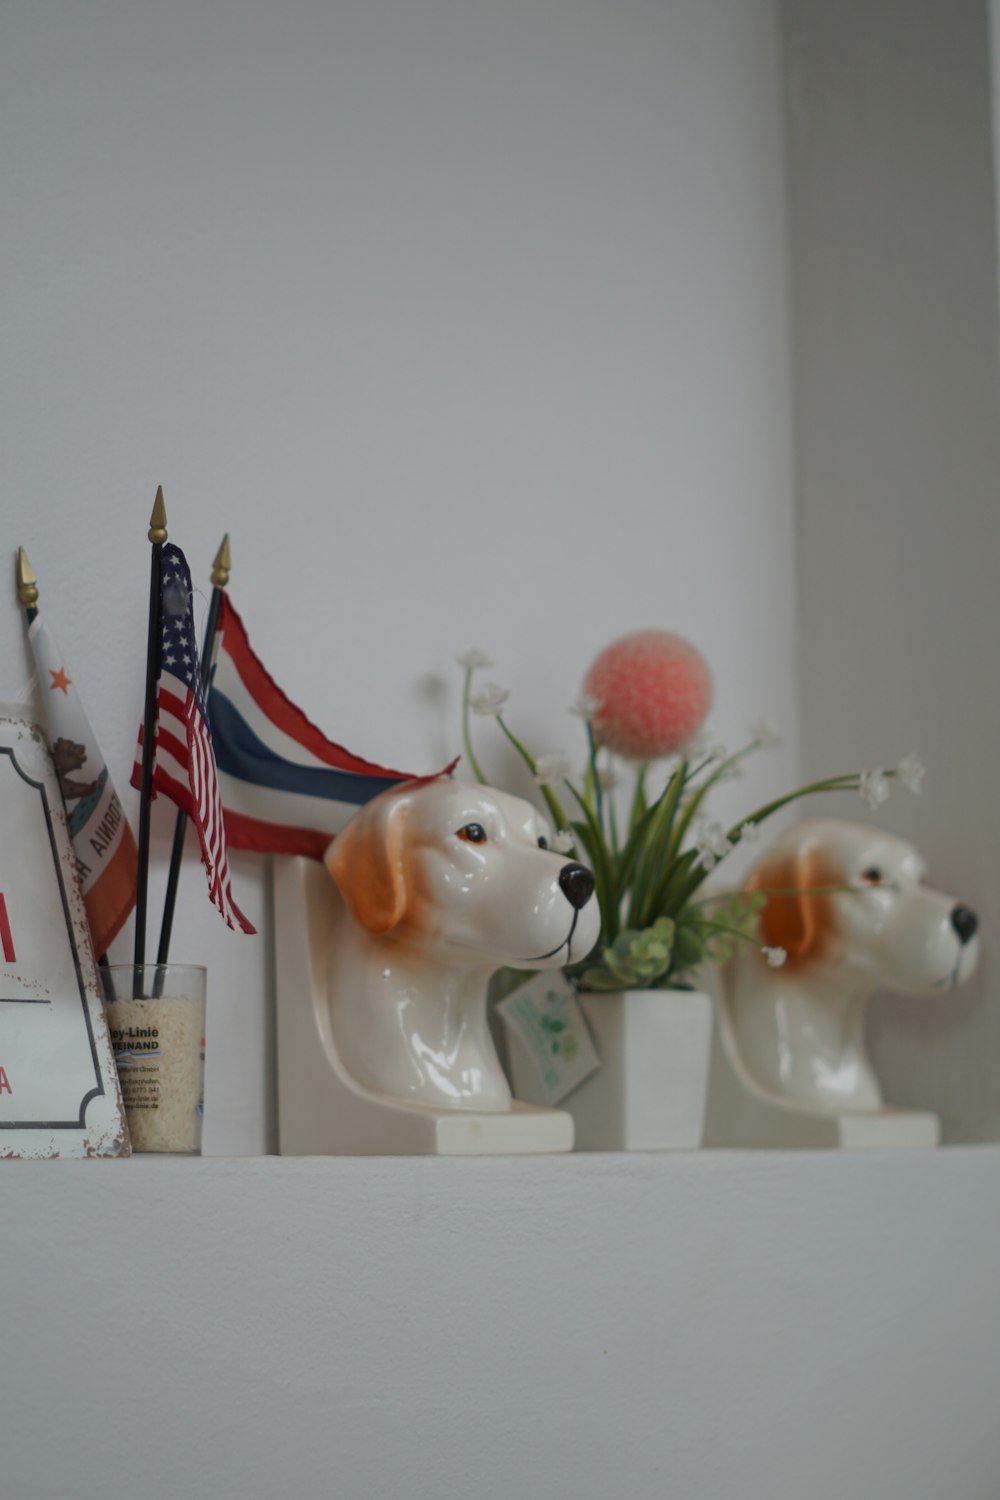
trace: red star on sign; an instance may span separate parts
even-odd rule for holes
[[[58,672],[49,669],[50,675],[53,679],[50,685],[50,690],[60,689],[68,697],[68,688],[72,681],[67,675],[64,668],[60,667]]]

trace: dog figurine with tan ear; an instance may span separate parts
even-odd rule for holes
[[[864,1023],[867,1001],[881,987],[927,996],[943,995],[972,975],[978,958],[977,917],[970,908],[924,886],[925,861],[910,844],[870,827],[832,820],[798,824],[781,836],[749,878],[745,889],[769,894],[760,918],[759,936],[771,953],[771,961],[751,944],[741,944],[731,964],[724,1000],[730,1028],[745,1068],[758,1085],[786,1101],[813,1109],[843,1112],[880,1110],[883,1096],[865,1044]]]
[[[441,1109],[502,1113],[511,1109],[511,1095],[489,1032],[486,1013],[487,981],[502,966],[534,970],[560,967],[586,956],[599,938],[600,914],[589,869],[548,849],[549,830],[527,801],[481,786],[438,777],[390,789],[363,806],[329,847],[325,861],[338,895],[329,952],[329,1039],[342,1067],[365,1090],[382,1098]]]

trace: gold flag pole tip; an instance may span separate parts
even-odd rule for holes
[[[168,539],[166,510],[162,486],[158,486],[151,516],[148,534],[148,540],[155,545],[165,543]]]
[[[32,569],[24,548],[19,546],[17,557],[17,589],[19,601],[25,608],[32,609],[37,606],[39,595],[37,578]]]
[[[228,585],[232,564],[229,533],[227,532],[224,536],[214,559],[211,577],[211,582],[214,588],[224,588]]]

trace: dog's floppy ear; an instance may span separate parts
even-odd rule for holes
[[[398,925],[404,913],[407,899],[404,852],[404,828],[409,808],[409,797],[386,791],[360,810],[333,841],[325,856],[325,863],[351,914],[360,925],[372,933],[386,933]]]
[[[801,964],[818,957],[824,952],[833,934],[833,904],[829,896],[822,893],[822,887],[838,884],[816,848],[807,847],[796,853],[783,853],[769,857],[756,869],[746,883],[746,891],[779,892],[783,894],[769,894],[759,920],[759,934],[766,946],[785,949],[790,965]]]

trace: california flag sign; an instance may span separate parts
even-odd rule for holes
[[[38,614],[27,630],[34,655],[42,704],[96,957],[104,954],[126,920],[136,902],[137,854],[134,838],[74,684],[52,637]]]

